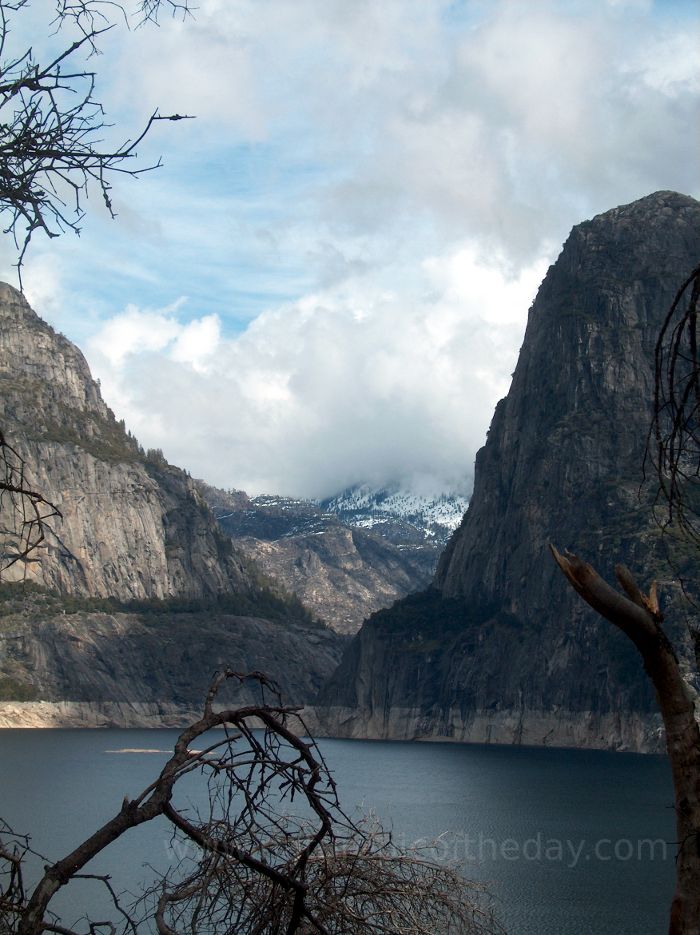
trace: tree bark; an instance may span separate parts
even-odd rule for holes
[[[663,619],[653,584],[649,596],[642,594],[626,567],[618,565],[615,573],[626,594],[622,595],[604,581],[590,565],[569,553],[564,556],[550,546],[558,565],[572,586],[590,606],[625,633],[640,652],[646,672],[654,685],[665,728],[667,749],[673,775],[677,832],[676,885],[670,916],[669,935],[700,935],[700,727],[696,718],[697,694],[683,676],[676,653],[661,625]]]

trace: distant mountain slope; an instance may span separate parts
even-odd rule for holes
[[[433,544],[435,548],[441,549],[459,524],[468,506],[469,499],[465,494],[451,493],[442,493],[435,495],[419,494],[395,484],[379,488],[364,484],[355,486],[319,502],[323,510],[333,513],[349,525],[360,528],[371,528],[396,545],[425,542]]]
[[[95,666],[106,675],[91,680],[95,704],[100,684],[108,701],[119,683],[119,700],[137,705],[147,699],[169,705],[196,668],[200,684],[205,668],[210,676],[218,662],[262,668],[270,654],[279,653],[274,668],[282,683],[294,689],[290,701],[308,700],[310,686],[329,674],[339,649],[337,636],[315,624],[295,599],[271,597],[272,584],[245,554],[236,551],[186,473],[168,464],[158,452],[145,453],[104,403],[81,352],[39,318],[15,289],[0,283],[0,427],[25,460],[29,484],[60,508],[63,518],[53,518],[46,542],[24,563],[15,563],[2,577],[21,596],[23,579],[57,595],[51,605],[28,603],[11,624],[10,637],[0,624],[0,698],[10,702],[14,690],[36,699],[75,701],[81,691],[79,674]],[[77,599],[106,599],[117,601],[117,617],[110,608],[103,617],[96,611],[80,619],[59,613]],[[12,550],[12,530],[17,517],[6,494],[0,515],[1,552]],[[189,601],[187,616],[175,619],[176,612],[167,601]],[[280,635],[286,622],[296,635],[294,645]],[[54,672],[38,681],[39,660]],[[258,658],[251,642],[255,631],[255,646],[267,646],[266,655]],[[193,644],[204,647],[196,664],[192,662]],[[128,621],[119,623],[118,613],[129,613]],[[89,635],[100,631],[99,647]],[[267,618],[273,598],[275,619]],[[146,631],[161,634],[149,642]],[[67,681],[59,672],[74,673]],[[145,613],[150,629],[139,619]],[[243,618],[256,620],[253,629]],[[27,614],[26,627],[18,618]]]
[[[373,616],[356,636],[321,698],[327,707],[322,723],[331,734],[396,738],[441,737],[464,740],[642,749],[659,748],[659,720],[653,695],[637,655],[625,637],[590,611],[566,584],[547,551],[549,542],[575,550],[610,578],[614,562],[624,561],[645,586],[659,576],[670,632],[681,640],[685,621],[673,602],[678,589],[669,573],[650,510],[651,489],[639,501],[643,459],[653,400],[653,352],[659,330],[676,291],[700,258],[700,202],[672,192],[660,192],[576,225],[543,282],[530,312],[525,338],[508,395],[496,408],[485,446],[477,454],[474,490],[467,514],[442,555],[433,587]]]
[[[354,633],[371,613],[426,585],[434,572],[439,552],[434,539],[427,539],[400,519],[393,524],[400,531],[392,539],[383,535],[383,529],[364,529],[342,520],[335,514],[310,501],[272,496],[248,497],[240,491],[224,492],[198,481],[198,490],[211,506],[223,530],[231,536],[236,548],[247,555],[286,591],[294,593],[307,609],[339,633]]]

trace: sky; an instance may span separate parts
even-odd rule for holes
[[[127,29],[121,20],[101,40],[101,54],[89,60],[115,138],[134,138],[152,112],[192,114],[195,120],[158,124],[138,149],[143,166],[164,158],[158,171],[114,180],[115,221],[93,196],[79,236],[35,237],[22,273],[26,296],[39,314],[81,347],[109,405],[146,447],[161,448],[170,461],[220,487],[312,497],[325,497],[353,484],[399,482],[418,491],[471,490],[475,453],[484,441],[496,401],[506,393],[536,289],[575,223],[663,188],[700,196],[700,3],[678,0],[200,0],[193,19],[163,17],[159,26]],[[71,38],[69,31],[50,37],[51,0],[36,0],[12,22],[11,41],[41,49]],[[0,278],[17,284],[12,239],[0,239]]]

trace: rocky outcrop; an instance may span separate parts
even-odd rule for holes
[[[429,582],[432,569],[424,550],[402,551],[375,536],[334,523],[321,534],[284,538],[276,541],[238,540],[237,545],[256,562],[270,578],[297,596],[303,605],[337,632],[347,634],[356,633],[365,619],[380,608],[390,606],[395,600],[424,586]]]
[[[0,427],[26,463],[26,483],[60,508],[62,516],[52,518],[45,543],[24,561],[5,569],[0,594],[0,724],[32,723],[113,724],[168,724],[198,707],[214,671],[224,665],[241,671],[260,670],[277,683],[287,702],[300,704],[310,700],[338,662],[340,639],[308,614],[294,598],[274,593],[274,586],[247,556],[235,550],[191,479],[156,452],[144,452],[105,405],[80,350],[39,319],[16,290],[0,284]],[[12,553],[14,533],[23,519],[7,489],[0,501],[0,545],[3,556]]]
[[[395,542],[378,532],[353,527],[310,501],[271,496],[248,497],[240,491],[224,492],[197,481],[198,488],[213,510],[223,530],[231,537],[237,550],[252,559],[279,587],[296,595],[304,606],[338,633],[355,633],[370,614],[393,603],[397,599],[426,586],[434,573],[438,552],[432,540],[427,542],[414,531],[412,541]],[[397,519],[393,526],[406,526]]]
[[[222,535],[189,476],[157,456],[147,457],[104,403],[83,356],[73,344],[55,332],[32,311],[21,294],[6,284],[0,284],[0,426],[26,462],[28,482],[61,510],[62,518],[53,518],[48,539],[29,564],[17,564],[4,574],[5,580],[27,578],[64,593],[135,598],[163,598],[175,595],[202,596],[249,587],[248,577],[228,538]],[[13,526],[11,498],[4,497],[3,526]]]
[[[654,700],[636,655],[624,638],[586,608],[564,581],[548,553],[548,542],[573,549],[611,577],[613,563],[625,561],[644,584],[661,573],[669,629],[680,640],[684,621],[672,609],[677,587],[668,572],[659,532],[651,514],[652,488],[640,487],[653,395],[653,350],[660,326],[678,288],[700,257],[700,203],[681,195],[663,191],[574,227],[555,265],[551,267],[531,308],[524,342],[508,396],[497,405],[486,443],[477,456],[473,497],[463,521],[442,556],[432,590],[373,616],[354,640],[323,695],[322,727],[331,733],[383,737],[429,737],[640,749],[657,749],[660,735]]]

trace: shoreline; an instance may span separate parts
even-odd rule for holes
[[[355,709],[306,707],[300,712],[312,737],[362,740],[491,744],[497,746],[518,746],[602,750],[621,752],[665,754],[664,734],[659,714],[624,716],[613,714],[530,711],[471,712],[464,716],[452,710],[433,720],[415,709],[392,709],[381,719],[364,716],[364,712]],[[116,701],[94,702],[0,701],[0,729],[175,729],[184,727],[201,717],[201,708],[170,703]]]

